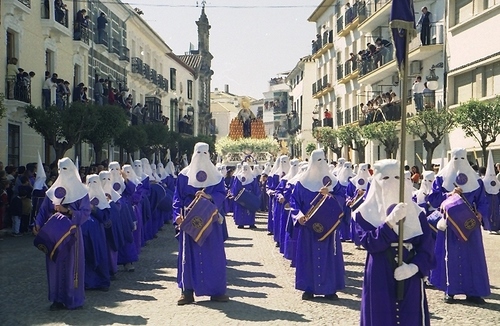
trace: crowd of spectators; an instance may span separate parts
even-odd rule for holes
[[[22,68],[18,67],[18,59],[13,57],[8,62],[6,75],[7,99],[22,101],[27,103],[31,103],[31,79],[35,76],[35,72],[32,71],[28,72]]]

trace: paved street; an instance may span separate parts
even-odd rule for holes
[[[339,294],[340,300],[336,302],[319,301],[305,302],[300,299],[301,293],[294,289],[294,271],[280,254],[265,230],[266,220],[260,215],[257,230],[237,229],[229,216],[230,240],[225,244],[228,261],[228,291],[231,301],[227,303],[216,303],[208,301],[208,297],[196,298],[197,304],[180,307],[175,305],[180,293],[175,283],[177,241],[173,237],[173,230],[167,225],[157,238],[144,247],[134,273],[120,272],[109,292],[87,292],[86,304],[82,310],[49,312],[48,306],[44,256],[32,244],[32,236],[17,238],[6,236],[0,242],[0,325],[219,325],[240,325],[255,324],[278,325],[295,325],[307,323],[315,325],[357,325],[359,321],[359,310],[365,251],[355,250],[353,244],[345,242],[344,247],[347,275],[347,288]],[[442,303],[442,293],[434,290],[427,290],[433,325],[500,325],[500,236],[484,235],[493,295],[487,298],[488,304],[482,307],[461,304],[449,305]]]

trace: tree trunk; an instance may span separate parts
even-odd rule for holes
[[[483,162],[482,166],[486,167],[488,162],[487,159],[488,161],[487,150],[487,145],[483,145],[482,143],[481,149],[482,147]],[[479,162],[477,162],[478,166],[479,168]]]
[[[103,146],[99,144],[93,144],[94,153],[95,161],[94,159],[95,164],[99,165],[102,161],[102,148]]]
[[[365,152],[366,144],[365,146],[361,145],[363,144],[357,143],[355,151],[356,150],[358,153],[359,162],[357,163],[365,163]]]
[[[425,148],[426,150],[426,160],[425,169],[429,171],[432,171],[432,159],[435,148],[435,147],[430,146]]]
[[[392,156],[392,152],[391,148],[386,146],[385,149],[386,155],[386,159],[390,159],[394,158]]]
[[[69,148],[66,146],[62,144],[54,144],[53,147],[55,151],[56,155],[56,162],[60,159],[62,159],[65,155],[65,154]]]

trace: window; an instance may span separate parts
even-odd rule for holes
[[[176,89],[176,69],[174,68],[170,68],[170,89],[175,91]]]
[[[9,30],[8,30],[6,34],[6,42],[7,58],[10,59],[16,57],[14,58],[18,58],[17,54],[16,53],[16,48],[17,44],[16,35],[15,33]]]
[[[474,12],[474,1],[472,0],[456,0],[455,5],[455,24],[458,24],[463,22],[467,20],[473,16]]]
[[[20,164],[20,126],[13,124],[8,124],[8,165],[19,166]]]
[[[457,104],[470,100],[473,96],[473,70],[454,77],[454,103]]]
[[[188,80],[187,83],[187,97],[188,99],[192,99],[193,97],[193,82],[192,80]]]

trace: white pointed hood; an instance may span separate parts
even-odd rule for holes
[[[143,165],[141,160],[135,160],[133,163],[133,169],[136,175],[139,179],[141,182],[145,180],[148,176],[148,175],[144,173]]]
[[[175,178],[177,178],[177,176],[175,172],[175,166],[173,162],[171,161],[169,161],[166,166],[165,170],[166,170],[167,175],[169,175]]]
[[[86,182],[89,194],[90,203],[101,210],[105,209],[110,207],[108,200],[101,185],[99,176],[95,174],[87,175]]]
[[[246,185],[252,183],[254,180],[253,172],[252,171],[249,164],[246,162],[245,161],[242,165],[241,171],[236,176],[238,180],[243,184],[241,185]]]
[[[288,172],[290,168],[290,161],[287,155],[282,155],[279,160],[279,164],[278,168],[275,172],[274,174],[279,176],[280,179],[285,176]]]
[[[330,190],[337,185],[338,182],[335,176],[330,172],[325,156],[324,152],[321,148],[317,150],[314,150],[311,154],[307,170],[302,174],[298,180],[305,188],[312,192],[317,192],[324,186],[329,185],[328,187]]]
[[[283,178],[285,180],[290,180],[297,175],[297,174],[299,170],[299,160],[297,159],[294,159],[290,160],[290,168],[288,172]]]
[[[422,176],[423,177],[419,190],[417,190],[415,194],[416,198],[416,203],[418,204],[422,204],[427,202],[426,200],[426,196],[430,194],[432,191],[432,185],[435,179],[435,173],[432,171],[423,171]]]
[[[65,157],[58,161],[58,177],[51,187],[47,190],[46,195],[52,202],[55,205],[69,204],[81,199],[88,194],[88,190],[82,183],[76,167],[70,158]]]
[[[280,165],[280,157],[282,156],[278,156],[275,161],[271,168],[271,169],[268,175],[272,177],[272,176],[276,174],[275,172],[277,171]]]
[[[167,173],[164,167],[163,163],[159,162],[156,168],[156,172],[161,179],[163,179],[167,177]]]
[[[298,170],[296,175],[287,182],[290,184],[295,185],[299,179],[302,174],[308,169],[308,162],[302,162],[298,164]]]
[[[39,153],[38,152],[37,172],[35,181],[33,187],[34,190],[40,190],[47,189],[46,183],[46,175],[42,161]]]
[[[123,166],[122,169],[125,173],[127,176],[127,180],[137,186],[140,184],[141,184],[141,180],[137,175],[134,170],[134,168],[130,165],[127,164]]]
[[[337,162],[337,164],[333,169],[333,171],[332,171],[335,176],[338,176],[338,174],[343,167],[346,160],[345,158],[339,158]]]
[[[99,178],[101,182],[101,185],[105,194],[110,197],[113,202],[118,202],[118,201],[121,197],[121,196],[118,192],[113,189],[113,184],[112,179],[111,172],[107,171],[101,171],[99,174]]]
[[[442,186],[448,191],[452,191],[455,187],[455,183],[462,189],[464,193],[469,193],[479,188],[479,177],[470,165],[467,159],[467,154],[466,150],[462,148],[452,150],[451,159],[441,171],[437,174],[443,178],[443,182]]]
[[[493,157],[491,150],[489,151],[488,162],[485,176],[482,178],[484,185],[484,186],[486,193],[493,195],[497,195],[498,194],[500,189],[500,185],[495,173],[495,171]]]
[[[374,174],[365,200],[356,211],[352,212],[355,218],[358,211],[366,221],[376,228],[385,223],[386,218],[394,206],[400,202],[399,197],[399,184],[400,166],[398,160],[387,159],[377,162],[374,166]],[[405,198],[404,202],[408,204],[407,211],[407,215],[404,224],[404,230],[403,239],[407,240],[423,234],[419,219],[419,215],[423,210],[413,202],[411,198],[411,187],[405,180]],[[398,227],[394,227],[394,232],[398,234]]]
[[[125,184],[123,178],[121,174],[121,168],[119,163],[115,161],[109,163],[108,167],[109,171],[111,174],[112,188],[116,191],[121,195],[122,193],[125,189]]]
[[[179,173],[188,177],[188,185],[197,188],[204,188],[218,184],[222,179],[222,177],[210,160],[209,145],[200,141],[194,147],[191,163]]]
[[[338,181],[341,185],[346,187],[349,183],[351,178],[355,175],[352,168],[352,163],[350,162],[345,162],[342,167],[337,176]]]
[[[270,175],[268,174],[271,172],[272,166],[271,168],[271,164],[270,162],[266,162],[264,166],[264,171],[263,169],[262,174]]]
[[[358,189],[366,190],[369,181],[371,177],[371,176],[368,170],[368,163],[364,163],[359,165],[358,172],[355,176],[350,179],[350,182]]]
[[[145,174],[150,177],[152,177],[153,171],[150,164],[148,159],[146,158],[142,158],[141,161],[144,174]]]

